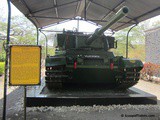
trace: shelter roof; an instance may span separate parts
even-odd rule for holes
[[[76,17],[78,16],[82,19],[88,21],[94,22],[98,25],[104,25],[112,15],[113,15],[123,6],[128,6],[130,10],[128,15],[123,19],[118,22],[111,27],[111,29],[115,31],[120,30],[127,27],[145,20],[155,16],[160,15],[160,0],[11,0],[12,3],[28,18],[39,28],[43,28],[48,26],[54,24],[60,23],[66,20],[75,19],[80,19]]]

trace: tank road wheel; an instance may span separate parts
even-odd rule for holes
[[[115,80],[116,78],[117,85],[116,89],[125,90],[133,86],[138,83],[138,81],[140,77],[140,73],[138,69],[134,68],[129,68],[131,69],[125,69],[123,74],[116,75]]]
[[[45,83],[46,81],[46,86],[49,90],[56,89],[60,89],[64,86],[62,86],[65,81],[68,77],[68,73],[65,69],[65,66],[56,66],[52,67],[46,67],[46,69],[45,76],[46,74],[45,81],[46,79]]]
[[[55,82],[49,81],[51,82],[47,81],[46,82],[46,87],[50,90],[54,89],[58,89],[62,88],[62,83],[61,82],[57,83],[59,82]]]

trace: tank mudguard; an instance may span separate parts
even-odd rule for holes
[[[141,60],[133,59],[129,59],[123,58],[122,60],[122,64],[124,68],[138,68],[142,69],[143,67],[143,62],[142,64]]]
[[[46,63],[45,61],[46,67],[57,66],[62,65],[66,65],[66,61],[65,57],[59,56],[50,56],[46,58]]]

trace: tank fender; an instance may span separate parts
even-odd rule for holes
[[[54,66],[61,65],[66,65],[66,61],[65,57],[59,57],[61,56],[57,57],[59,56],[49,56],[51,57],[47,57],[45,61],[46,67]]]
[[[122,60],[122,64],[123,68],[139,68],[140,71],[143,67],[143,64],[141,60],[135,59],[129,59],[123,58]]]

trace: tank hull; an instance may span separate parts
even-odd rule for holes
[[[138,82],[140,75],[140,70],[142,69],[143,65],[141,61],[139,60],[134,60],[126,59],[122,57],[115,57],[113,60],[114,63],[113,66],[111,62],[107,63],[103,62],[105,63],[100,62],[99,64],[103,64],[102,65],[98,65],[99,59],[97,63],[96,61],[95,63],[96,59],[93,60],[95,64],[91,62],[87,63],[89,65],[85,65],[85,62],[83,60],[84,65],[79,65],[78,61],[75,66],[75,63],[67,63],[67,61],[66,56],[55,56],[53,57],[48,57],[46,60],[46,84],[49,89],[53,89],[71,87],[96,87],[96,86],[108,88],[113,89],[127,89],[132,86],[136,84]],[[102,60],[105,61],[110,61],[108,60]],[[105,59],[107,58],[102,58]]]
[[[73,84],[74,82],[77,83],[115,83],[114,77],[114,73],[108,69],[106,68],[91,68],[87,67],[89,68],[84,68],[84,66],[79,66],[78,68],[74,69],[72,73],[71,72],[72,80]]]

